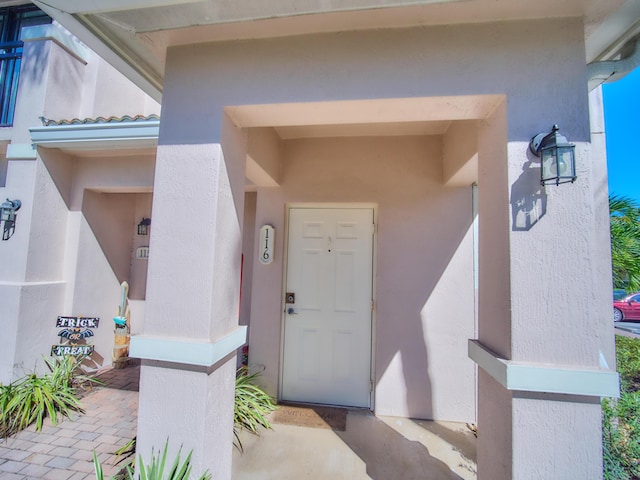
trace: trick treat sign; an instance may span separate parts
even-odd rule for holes
[[[92,329],[98,328],[99,318],[95,317],[76,317],[58,316],[56,322],[56,328],[62,329],[57,333],[61,338],[61,343],[65,338],[68,343],[57,345],[52,345],[51,352],[51,356],[61,356],[65,355],[80,356],[89,355],[93,353],[94,349],[93,345],[86,344],[87,339],[94,336]]]

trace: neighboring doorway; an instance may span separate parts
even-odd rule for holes
[[[288,251],[286,287],[282,389],[282,400],[371,408],[371,381],[372,333],[374,208],[289,208]]]

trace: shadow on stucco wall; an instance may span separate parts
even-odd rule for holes
[[[390,413],[414,418],[459,420],[463,418],[473,420],[473,412],[456,412],[457,417],[451,417],[454,408],[447,408],[443,405],[474,405],[473,366],[466,357],[466,341],[474,335],[472,245],[469,235],[473,220],[470,188],[444,189],[440,194],[422,200],[412,205],[398,205],[399,211],[380,209],[379,245],[382,250],[386,242],[385,235],[397,235],[393,232],[385,232],[383,227],[387,214],[396,217],[395,226],[398,231],[414,231],[413,235],[404,235],[394,239],[396,254],[382,258],[378,268],[378,288],[386,288],[386,305],[379,305],[377,320],[378,356],[376,367],[377,384],[386,384],[385,376],[401,367],[403,377],[406,410]],[[403,227],[398,223],[398,216],[407,224]],[[415,232],[415,223],[422,223],[422,227]],[[402,316],[394,315],[399,311],[405,312]]]
[[[135,194],[113,194],[86,190],[82,204],[82,211],[86,220],[94,234],[107,260],[119,282],[129,281],[133,235],[135,227],[135,204],[136,198]]]
[[[46,42],[30,42],[24,47],[23,56],[20,67],[20,82],[28,81],[31,86],[39,85],[45,80],[49,54],[49,50],[47,46]]]
[[[540,184],[540,164],[534,165],[534,161],[530,160],[523,165],[523,170],[521,174],[512,185],[511,190],[511,195],[512,231],[528,231],[546,214],[547,206],[547,196],[545,190]]]

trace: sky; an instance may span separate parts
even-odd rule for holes
[[[633,169],[640,164],[640,67],[618,81],[603,85],[608,173],[609,183],[609,193],[614,195],[628,197],[640,203],[640,175]]]

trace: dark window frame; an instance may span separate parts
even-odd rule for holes
[[[23,27],[51,23],[52,19],[36,7],[31,5],[0,8],[0,127],[9,127],[13,125],[14,116],[19,82],[19,76],[23,50],[23,43],[20,38],[21,31]]]

